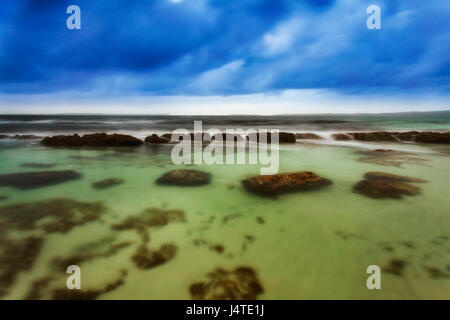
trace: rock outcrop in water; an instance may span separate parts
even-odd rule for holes
[[[400,199],[403,195],[414,196],[421,194],[421,189],[409,183],[421,183],[426,182],[425,180],[379,172],[367,172],[364,177],[365,179],[359,182],[354,186],[353,190],[358,193],[374,198],[389,198]]]
[[[249,191],[259,194],[271,196],[293,192],[314,190],[332,184],[331,180],[318,176],[312,172],[304,171],[305,172],[288,173],[269,175],[262,175],[249,178],[242,181],[243,186]]]
[[[352,136],[348,134],[340,133],[336,133],[338,134],[332,134],[332,137],[337,141],[347,141],[352,140]]]
[[[278,137],[279,139],[279,143],[296,143],[296,138],[294,134],[293,133],[283,132],[279,132]],[[269,132],[267,132],[266,141],[267,143],[271,143],[272,138],[272,134]],[[256,138],[259,143],[261,140],[261,133],[257,133]]]
[[[103,180],[93,183],[92,186],[93,188],[98,189],[104,189],[119,185],[120,184],[124,183],[124,180],[119,178],[111,178]]]
[[[78,172],[71,170],[66,170],[64,171],[44,171],[30,172],[16,173],[0,175],[0,186],[7,186],[16,188],[24,190],[37,188],[49,186],[54,185],[73,180],[79,179],[81,176]]]
[[[166,173],[155,181],[157,184],[166,185],[191,186],[197,186],[204,185],[210,183],[211,177],[209,173],[197,170],[192,170],[178,169]]]
[[[59,135],[45,138],[41,141],[44,145],[58,147],[111,147],[134,146],[138,146],[144,143],[140,140],[130,135],[118,134],[95,133],[93,134],[87,134],[80,136],[77,134],[71,135]]]
[[[192,299],[197,300],[256,300],[259,295],[263,293],[263,288],[257,277],[256,273],[251,267],[239,267],[232,271],[228,271],[222,268],[218,268],[207,275],[208,279],[207,281],[194,283],[190,287],[190,292]]]
[[[145,142],[147,143],[158,144],[164,144],[170,142],[170,138],[162,137],[159,136],[155,134],[150,135],[152,136],[148,136],[145,138]]]
[[[305,139],[314,140],[318,140],[322,139],[321,137],[313,133],[296,133],[295,136],[296,139]]]

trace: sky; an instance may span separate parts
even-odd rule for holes
[[[428,111],[450,109],[450,6],[448,1],[395,0],[116,0],[17,0],[0,2],[0,113],[101,113],[250,114]],[[69,30],[66,25],[68,5],[78,5],[81,10],[81,29]],[[367,29],[366,21],[370,15],[366,11],[371,4],[381,8],[381,29]]]

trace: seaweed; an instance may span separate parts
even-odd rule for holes
[[[215,269],[214,271],[207,274],[207,281],[193,283],[189,288],[192,299],[199,300],[253,300],[257,299],[258,295],[262,294],[264,290],[256,275],[256,272],[251,267],[237,267],[234,271],[230,271],[220,268]]]

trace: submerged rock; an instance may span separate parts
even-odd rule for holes
[[[427,182],[426,180],[422,179],[404,176],[381,172],[368,172],[363,176],[367,179],[372,180],[380,179],[394,181],[398,182],[417,183],[423,183]]]
[[[408,183],[421,183],[426,182],[425,180],[379,172],[369,172],[364,175],[365,179],[359,182],[354,186],[353,190],[358,193],[374,198],[391,198],[400,199],[403,195],[414,196],[421,194],[421,189]]]
[[[165,263],[170,260],[175,256],[177,251],[177,247],[173,244],[164,244],[157,250],[150,250],[144,245],[139,246],[137,252],[132,256],[132,260],[139,269],[150,269]]]
[[[121,270],[121,274],[119,278],[115,281],[107,285],[101,289],[89,289],[73,290],[69,290],[66,288],[53,290],[52,295],[52,299],[57,300],[92,300],[97,298],[101,295],[112,291],[123,285],[125,283],[125,279],[127,275],[127,270]]]
[[[145,138],[145,142],[148,143],[152,143],[157,144],[166,143],[170,142],[170,139],[165,137],[161,137],[155,134],[150,135],[152,136],[148,136]]]
[[[397,276],[401,276],[403,273],[403,271],[407,264],[405,261],[398,259],[391,259],[388,265],[382,268],[383,271]]]
[[[319,140],[317,139],[322,139],[321,137],[313,133],[296,133],[295,136],[296,139],[314,139]]]
[[[43,138],[42,143],[47,146],[66,147],[110,147],[133,146],[138,146],[144,143],[140,140],[130,135],[118,134],[95,133],[93,134],[86,134],[82,136],[75,134],[71,136],[69,135],[61,135]]]
[[[64,233],[70,231],[75,227],[98,219],[105,211],[103,204],[95,202],[91,203],[87,202],[80,202],[75,200],[62,198],[28,203],[17,204],[0,207],[0,233],[4,234],[9,231],[14,229],[27,231],[31,230],[36,231],[41,229],[46,233],[52,233],[59,232]]]
[[[70,170],[66,170],[64,171],[48,171],[28,172],[8,174],[0,175],[0,186],[7,186],[25,190],[49,186],[58,184],[72,180],[80,179],[81,175],[78,172]]]
[[[22,163],[21,166],[23,167],[34,168],[41,169],[54,167],[57,164],[53,163],[48,163],[50,164],[45,163],[29,162],[25,163]]]
[[[8,197],[3,195],[0,195],[0,201],[4,201],[4,200],[8,199]]]
[[[20,240],[10,240],[4,239],[0,240],[0,298],[8,293],[8,289],[15,283],[16,279],[21,272],[28,271],[31,269],[41,250],[43,242],[43,238],[31,236]]]
[[[243,180],[242,183],[247,190],[258,194],[269,195],[275,195],[292,192],[313,190],[332,184],[332,181],[328,179],[320,177],[312,172],[304,171],[305,172],[288,173],[269,175],[265,175],[257,176]]]
[[[93,183],[92,186],[93,188],[98,189],[104,189],[108,188],[124,183],[124,181],[123,179],[115,178],[111,178],[103,180]]]
[[[197,300],[253,300],[257,299],[259,295],[263,293],[263,288],[258,279],[254,270],[249,267],[239,267],[232,271],[228,271],[222,268],[218,268],[207,275],[208,281],[194,283],[190,287],[190,291],[192,299]]]
[[[386,166],[402,167],[402,165],[407,164],[411,164],[424,166],[428,159],[418,157],[411,153],[393,150],[379,149],[374,150],[358,151],[357,150],[357,154],[365,155],[357,160],[361,162],[369,163]]]
[[[211,177],[209,173],[197,170],[192,170],[178,169],[166,173],[155,181],[157,184],[168,185],[191,186],[195,186],[204,185],[210,183]]]

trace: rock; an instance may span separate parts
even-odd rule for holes
[[[354,191],[368,196],[374,198],[391,198],[400,199],[404,195],[414,196],[421,194],[420,188],[405,183],[379,179],[381,180],[363,180],[358,183],[354,186]]]
[[[0,186],[7,186],[25,190],[49,186],[58,184],[72,180],[80,179],[81,175],[78,172],[70,170],[66,170],[64,171],[47,171],[29,172],[8,174],[0,175]]]
[[[163,137],[159,137],[158,135],[154,134],[150,135],[152,136],[148,136],[145,138],[145,142],[148,143],[152,143],[157,144],[166,143],[170,142],[170,139]]]
[[[367,179],[372,180],[380,179],[394,181],[398,182],[417,183],[424,183],[428,181],[422,179],[404,176],[380,172],[368,172],[363,176]]]
[[[2,135],[4,134],[0,135],[0,139],[7,139],[11,137],[7,135]]]
[[[441,133],[435,132],[423,132],[416,136],[415,142],[426,143],[432,143],[445,144],[449,144],[450,142],[450,132]]]
[[[278,137],[279,135],[279,143],[296,143],[296,139],[294,134],[292,133],[283,132],[279,132]],[[273,135],[269,132],[267,132],[267,143],[271,143],[271,135]],[[256,137],[258,142],[260,141],[260,134],[262,133],[257,133]]]
[[[4,201],[4,200],[8,199],[8,197],[3,195],[0,195],[0,201]]]
[[[347,141],[352,140],[352,136],[351,136],[347,134],[337,133],[338,134],[333,134],[332,137],[337,141]]]
[[[414,182],[419,183],[427,182],[425,180],[379,172],[369,172],[364,175],[365,179],[356,184],[353,189],[355,192],[360,193],[373,198],[389,198],[400,199],[403,195],[414,196],[421,194],[421,189],[410,184]]]
[[[249,267],[239,267],[232,271],[228,271],[219,267],[207,275],[208,281],[194,283],[190,287],[190,291],[192,299],[197,300],[256,300],[259,295],[263,293],[263,288],[258,279],[254,270]]]
[[[60,135],[51,137],[47,137],[42,140],[42,144],[50,146],[71,147],[82,147],[86,146],[91,147],[110,147],[133,146],[138,146],[142,144],[142,141],[132,136],[128,135],[120,134],[116,134],[97,133],[93,134],[86,134],[80,137],[77,133],[71,136]]]
[[[288,173],[269,175],[265,175],[257,176],[243,180],[242,183],[247,190],[258,194],[267,195],[275,195],[292,192],[313,190],[332,184],[331,180],[319,176],[311,172],[303,171],[305,172]]]
[[[311,133],[296,133],[295,136],[296,139],[316,139],[314,140],[322,139],[321,137],[315,134]]]
[[[204,185],[210,183],[211,177],[209,173],[196,170],[190,170],[178,169],[166,173],[155,181],[157,184],[168,185],[191,186],[195,186]]]
[[[26,163],[22,163],[21,166],[23,167],[34,168],[41,169],[54,167],[57,164],[52,163],[48,164],[42,163],[32,162],[28,162]]]
[[[92,187],[96,189],[104,189],[108,188],[124,183],[124,181],[123,179],[115,178],[109,178],[111,179],[107,179],[96,182],[92,184]]]

